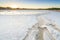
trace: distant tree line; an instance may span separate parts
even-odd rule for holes
[[[60,10],[60,8],[48,8],[44,9],[38,8],[39,9],[29,8],[17,8],[5,7],[0,7],[0,10]]]
[[[45,9],[48,10],[60,10],[60,8],[47,8],[49,9]]]
[[[1,10],[12,9],[10,7],[0,7],[0,11]]]

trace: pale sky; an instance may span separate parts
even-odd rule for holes
[[[56,7],[60,7],[60,0],[0,0],[0,6],[9,7],[13,7],[26,8],[43,8]]]

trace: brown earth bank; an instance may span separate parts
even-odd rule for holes
[[[50,11],[60,12],[60,10],[52,10]]]
[[[59,12],[60,12],[60,10],[55,10]]]
[[[60,10],[55,10],[53,11],[60,12]]]

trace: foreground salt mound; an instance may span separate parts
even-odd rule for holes
[[[1,27],[0,27],[0,35],[1,37],[0,38],[1,40],[53,40],[56,39],[56,40],[59,40],[59,39],[57,39],[57,36],[60,37],[60,36],[59,36],[60,34],[55,34],[59,32],[59,28],[57,28],[58,26],[55,24],[56,23],[47,19],[46,17],[43,17],[43,16],[36,16],[36,17],[35,16],[0,16],[0,23],[1,25],[0,25]],[[26,31],[29,31],[26,33]],[[28,30],[29,27],[29,30]],[[58,30],[58,32],[57,31]],[[56,36],[56,35],[58,35]]]

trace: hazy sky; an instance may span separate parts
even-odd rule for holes
[[[60,0],[0,0],[0,6],[6,6],[4,7],[9,6],[13,6],[23,8],[42,8],[55,7],[60,7]]]

